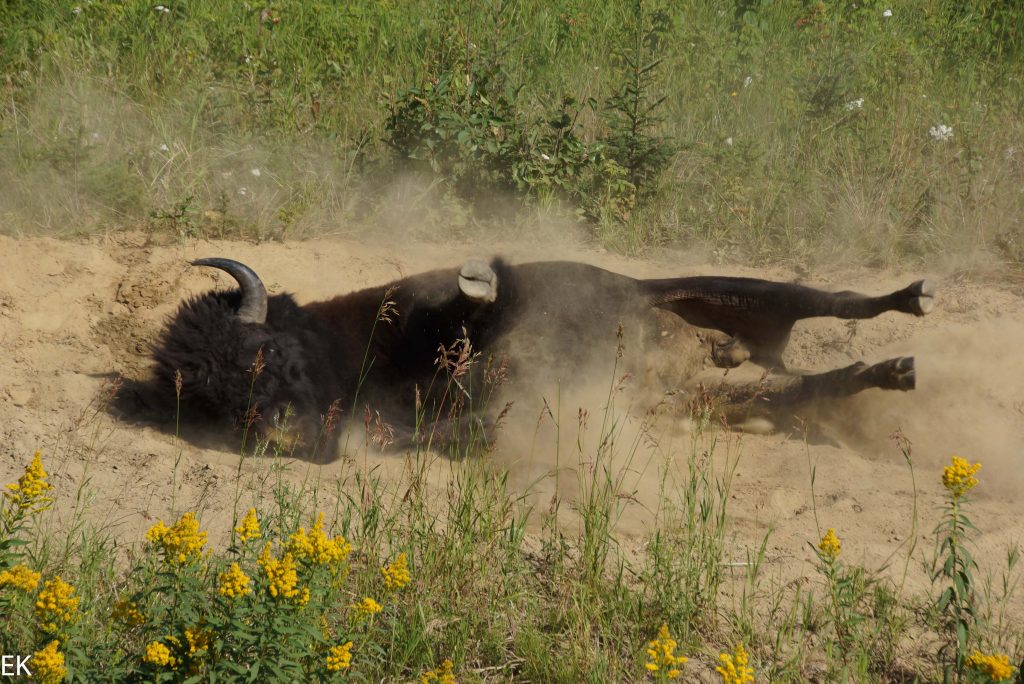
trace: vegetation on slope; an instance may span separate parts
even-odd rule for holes
[[[184,235],[234,234],[264,238],[382,227],[414,217],[425,234],[509,229],[542,216],[558,225],[577,220],[607,244],[628,250],[666,243],[704,244],[724,258],[797,259],[844,257],[875,264],[969,251],[1019,262],[1024,256],[1023,187],[1024,9],[994,0],[812,3],[801,0],[671,3],[568,0],[250,3],[207,0],[163,4],[94,0],[74,4],[15,0],[0,7],[0,75],[5,86],[0,128],[0,217],[4,230],[70,233],[146,222]]]

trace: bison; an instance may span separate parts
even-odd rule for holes
[[[330,435],[331,417],[340,412],[359,417],[372,411],[397,429],[397,441],[408,443],[434,436],[458,434],[459,426],[437,413],[421,422],[416,414],[447,353],[460,339],[476,353],[509,358],[512,376],[528,364],[564,378],[585,372],[595,353],[608,353],[599,336],[623,332],[644,348],[659,346],[663,354],[666,319],[689,332],[666,349],[676,363],[680,382],[695,369],[692,358],[702,358],[717,367],[730,368],[749,360],[775,372],[770,381],[730,386],[722,394],[724,406],[789,406],[812,399],[850,395],[869,388],[910,391],[915,385],[914,357],[893,358],[870,366],[862,362],[816,375],[788,372],[781,358],[795,322],[809,317],[870,318],[891,310],[922,317],[932,309],[935,287],[925,279],[883,296],[821,291],[797,284],[738,277],[702,276],[639,280],[584,263],[553,261],[512,265],[497,257],[489,262],[471,260],[458,267],[427,272],[301,307],[289,293],[269,296],[258,275],[248,266],[226,258],[205,258],[191,264],[224,270],[238,282],[238,289],[207,292],[185,301],[171,318],[154,349],[156,385],[185,411],[225,425],[248,425],[265,439],[299,448],[319,460],[334,460],[339,454],[338,440]],[[483,392],[486,372],[474,371],[457,380],[458,391],[473,401]]]

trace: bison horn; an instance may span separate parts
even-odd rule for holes
[[[236,280],[241,290],[242,298],[237,314],[238,318],[243,322],[261,324],[265,323],[267,312],[267,292],[262,282],[256,273],[246,265],[233,260],[222,258],[205,258],[190,262],[195,266],[208,266],[225,271]]]

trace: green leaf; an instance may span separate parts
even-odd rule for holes
[[[967,650],[968,636],[968,625],[962,621],[958,621],[956,626],[957,640],[961,654]]]

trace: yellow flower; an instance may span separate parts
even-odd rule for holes
[[[288,552],[279,560],[272,557],[269,543],[264,548],[258,560],[269,582],[269,593],[276,598],[294,598],[301,595],[298,588],[297,567],[292,553]]]
[[[210,630],[205,630],[198,627],[194,628],[186,628],[184,632],[188,649],[187,655],[190,660],[194,660],[202,657],[208,651],[212,634]]]
[[[228,570],[219,574],[219,593],[223,596],[230,598],[236,598],[251,594],[251,588],[248,586],[251,580],[242,570],[238,563],[232,563]]]
[[[429,684],[434,681],[440,684],[458,684],[453,672],[453,662],[449,659],[445,659],[442,663],[440,667],[435,670],[430,670],[423,673],[420,677],[421,684]]]
[[[349,605],[354,621],[359,622],[365,620],[382,611],[382,606],[371,597],[364,597],[361,602]]]
[[[159,641],[153,641],[147,645],[143,661],[152,665],[160,667],[167,667],[174,670],[178,664],[178,659],[172,656],[171,651],[166,645]]]
[[[194,512],[187,512],[173,525],[168,527],[161,520],[147,532],[146,538],[150,543],[160,546],[168,563],[181,565],[190,563],[200,558],[201,552],[207,541],[207,532],[199,530],[199,524]]]
[[[137,603],[127,599],[123,599],[115,604],[112,613],[112,620],[123,623],[130,627],[138,626],[145,622],[144,616],[138,608]]]
[[[62,626],[75,620],[80,597],[74,596],[74,587],[65,582],[58,576],[46,582],[36,601],[35,610],[41,629],[46,632],[54,633]]]
[[[46,480],[47,475],[41,462],[41,452],[36,450],[33,460],[25,469],[24,473],[19,479],[17,483],[8,484],[5,496],[16,508],[16,513],[35,512],[45,510],[54,499],[44,496],[45,492],[53,488]]]
[[[835,532],[834,528],[829,528],[826,534],[823,536],[818,545],[818,549],[820,550],[822,557],[829,561],[835,561],[838,557],[840,553],[841,547],[840,541]]]
[[[351,545],[341,535],[330,540],[323,531],[323,514],[321,511],[309,533],[302,527],[290,537],[288,549],[295,557],[303,561],[324,565],[338,565],[348,556],[352,549]]]
[[[650,661],[645,664],[645,668],[652,673],[661,671],[668,679],[674,679],[680,675],[680,670],[676,667],[685,663],[689,660],[685,656],[673,654],[677,644],[670,634],[667,624],[663,623],[659,630],[657,639],[649,642],[647,651]]]
[[[34,681],[40,684],[57,684],[63,681],[67,673],[65,667],[65,656],[58,649],[60,641],[54,640],[40,650],[32,654],[29,665]]]
[[[986,675],[994,682],[999,682],[1008,681],[1014,674],[1015,668],[1009,663],[1009,659],[1007,655],[996,653],[989,655],[985,655],[976,650],[965,662],[966,666],[982,674]]]
[[[723,664],[715,669],[721,676],[724,684],[746,684],[754,682],[754,670],[748,666],[750,658],[744,649],[742,642],[736,646],[734,654],[721,653],[719,657]]]
[[[20,564],[0,573],[0,587],[11,586],[28,593],[34,591],[37,587],[42,574],[32,570],[24,564]]]
[[[392,563],[385,565],[380,569],[387,589],[392,590],[396,590],[405,587],[411,580],[411,576],[408,569],[406,555],[405,553],[400,553]]]
[[[352,657],[351,650],[354,642],[350,641],[342,645],[331,647],[327,659],[327,669],[331,671],[341,671],[350,667]]]
[[[238,536],[240,542],[244,544],[250,540],[261,537],[260,527],[255,508],[250,508],[246,515],[234,529]]]
[[[978,484],[978,480],[974,476],[981,467],[980,463],[971,464],[964,458],[957,456],[952,456],[951,465],[944,467],[942,479],[944,487],[957,499]]]

